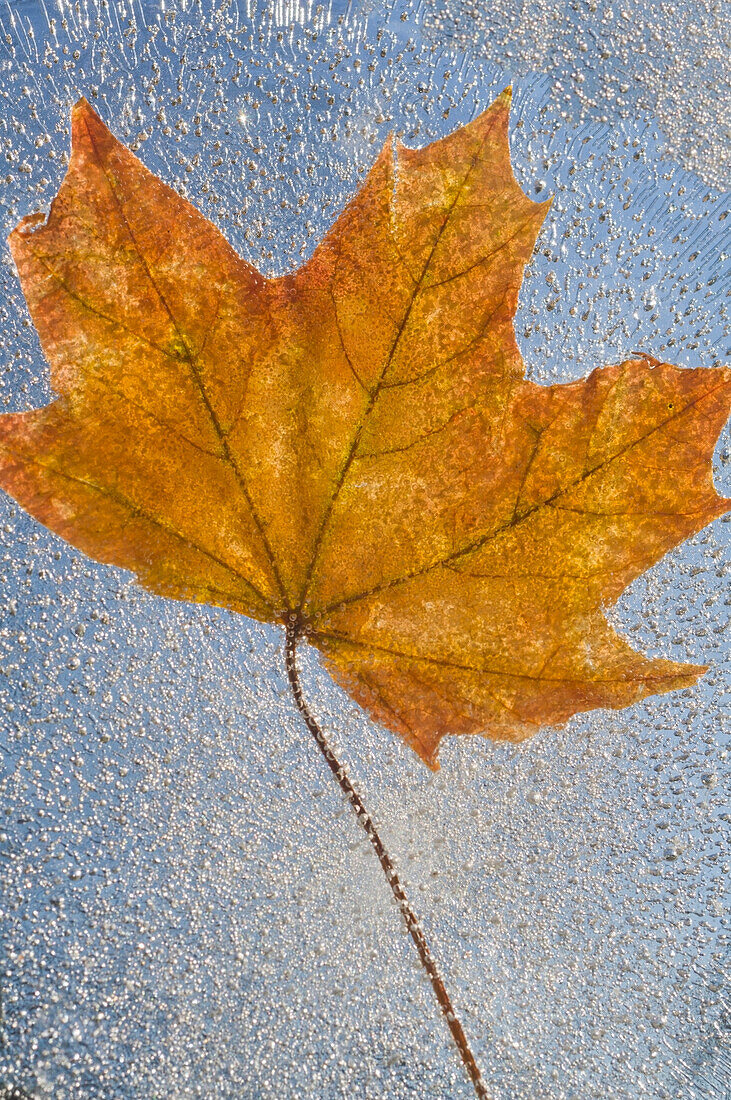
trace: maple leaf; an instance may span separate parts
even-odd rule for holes
[[[731,371],[682,368],[640,357],[594,372],[581,382],[543,387],[526,381],[512,325],[522,276],[548,205],[530,202],[512,177],[508,144],[509,92],[473,122],[418,152],[387,142],[363,185],[306,264],[296,273],[268,280],[235,254],[215,226],[150,172],[114,138],[84,99],[74,107],[71,165],[48,215],[26,217],[9,242],[59,398],[43,409],[0,418],[0,483],[35,517],[90,556],[133,570],[144,587],[166,596],[218,605],[266,621],[283,623],[319,648],[332,675],[372,716],[398,734],[433,768],[442,735],[475,733],[516,740],[592,707],[624,707],[650,694],[689,686],[705,668],[649,658],[633,650],[606,622],[603,609],[665,552],[727,510],[713,489],[710,458],[731,400]]]

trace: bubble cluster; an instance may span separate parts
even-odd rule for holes
[[[671,3],[642,0],[632,5],[591,0],[536,0],[518,5],[508,0],[496,0],[488,5],[476,5],[470,0],[426,0],[423,22],[426,37],[442,47],[447,43],[457,56],[466,51],[484,55],[522,77],[541,71],[550,77],[549,95],[565,121],[611,123],[618,117],[628,119],[647,116],[657,119],[664,136],[664,152],[717,188],[728,187],[729,159],[728,120],[730,102],[727,62],[728,13],[714,0],[675,0]]]
[[[371,849],[311,744],[287,691],[281,632],[226,613],[152,598],[122,572],[86,560],[3,498],[0,504],[0,1084],[53,1100],[151,1100],[362,1096],[371,1100],[473,1096]],[[417,146],[475,117],[512,78],[515,92],[511,140],[514,170],[527,194],[555,197],[523,286],[516,330],[530,378],[564,382],[640,349],[685,366],[719,364],[727,331],[723,201],[715,190],[718,132],[707,119],[718,107],[715,45],[684,79],[706,88],[683,114],[676,81],[662,101],[622,89],[639,55],[651,70],[661,50],[702,59],[662,18],[626,20],[618,3],[550,13],[545,3],[526,7],[506,31],[456,5],[216,1],[49,0],[0,8],[0,137],[3,237],[25,213],[48,207],[68,163],[69,107],[82,93],[143,161],[213,219],[244,257],[270,275],[291,269],[308,256],[392,133]],[[725,1096],[723,940],[728,729],[723,727],[721,692],[728,679],[728,524],[721,521],[684,544],[631,587],[611,614],[616,627],[647,652],[711,665],[698,687],[618,712],[593,712],[514,748],[472,738],[444,744],[441,773],[433,776],[391,735],[369,723],[303,647],[302,676],[308,699],[362,792],[400,870],[495,1098],[700,1100]],[[6,248],[0,263],[0,409],[26,409],[52,400],[46,369]],[[729,436],[718,449],[715,482],[729,493]],[[622,35],[608,51],[603,36],[609,10]],[[700,4],[696,20],[705,35],[715,11]]]

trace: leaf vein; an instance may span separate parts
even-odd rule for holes
[[[273,612],[271,602],[252,581],[237,569],[214,553],[179,531],[176,527],[153,515],[119,491],[74,474],[42,461],[35,456],[31,457],[15,451],[3,442],[2,447],[23,462],[29,462],[48,472],[52,476],[59,477],[90,489],[111,500],[116,504],[128,510],[131,518],[136,516],[164,531],[195,551],[203,555],[226,570],[249,587],[263,605]]]
[[[316,621],[343,607],[399,586],[439,568],[445,567],[480,548],[507,531],[520,525],[543,507],[552,506],[554,501],[567,493],[621,457],[634,447],[642,443],[654,433],[685,414],[697,405],[729,387],[731,383],[724,382],[684,405],[681,410],[674,410],[672,415],[654,426],[610,457],[605,459],[545,500],[537,504],[513,519],[473,539],[464,546],[444,557],[392,580],[375,585],[368,589],[337,600],[323,608],[311,613],[312,622]]]
[[[374,406],[421,289],[430,264],[451,217],[453,211],[479,158],[480,153],[495,123],[493,119],[492,126],[481,142],[478,150],[475,154],[449,208],[445,214],[425,263],[418,281],[415,285],[407,307],[368,403],[356,426],[353,438],[335,483],[313,544],[313,549],[304,579],[298,609],[300,613],[305,604],[322,544],[335,504],[356,454],[358,446],[366,421]]]
[[[138,244],[134,233],[99,152],[87,122],[85,121],[88,137],[121,219],[144,268],[148,278],[171,322],[186,352],[186,357],[190,370],[215,432],[221,442],[226,460],[233,470],[243,496],[247,504],[263,545],[276,584],[283,599],[287,599],[285,590],[272,548],[267,537],[262,521],[255,508],[244,477],[223,430],[217,414],[208,395],[196,362],[189,349],[176,319],[152,272],[150,267]]]
[[[413,662],[430,664],[459,671],[471,672],[483,675],[525,680],[533,682],[563,683],[614,684],[621,683],[655,681],[660,682],[676,679],[678,673],[657,674],[649,675],[647,669],[635,678],[625,676],[605,677],[568,677],[546,676],[542,674],[520,673],[515,671],[471,664],[434,656],[412,653],[377,644],[370,641],[360,641],[334,631],[325,631],[314,629],[310,636],[313,640],[318,637],[371,652],[376,652]],[[551,656],[561,647],[560,645]]]

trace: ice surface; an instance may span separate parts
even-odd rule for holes
[[[0,735],[1,1083],[20,1086],[39,1100],[221,1100],[465,1098],[473,1095],[372,853],[298,718],[286,689],[280,632],[232,615],[152,598],[121,571],[89,562],[3,499],[1,503]],[[719,193],[686,167],[719,182],[704,150],[721,140],[708,115],[683,115],[682,167],[665,102],[651,115],[642,99],[571,111],[555,86],[581,72],[577,7],[553,20],[560,62],[545,75],[546,39],[531,27],[547,7],[523,8],[512,51],[487,51],[476,21],[456,32],[457,5],[443,7],[439,34],[433,4],[159,3],[48,0],[0,7],[0,148],[5,159],[2,207],[5,234],[24,214],[46,208],[64,172],[71,103],[84,93],[122,139],[220,226],[245,257],[269,273],[290,269],[306,257],[363,175],[390,130],[417,145],[447,132],[485,107],[512,76],[516,85],[511,148],[516,174],[529,194],[556,196],[522,292],[516,328],[530,378],[545,382],[574,378],[639,348],[684,365],[719,363],[724,347],[725,208]],[[727,525],[720,521],[678,549],[636,584],[613,613],[619,628],[649,652],[712,665],[698,687],[619,712],[596,712],[513,749],[474,739],[445,743],[436,777],[334,687],[311,652],[302,659],[305,691],[376,817],[423,921],[495,1100],[696,1100],[728,1096],[723,938],[728,730],[721,691],[728,684]],[[2,254],[0,312],[2,410],[30,408],[50,400],[46,368],[6,249]],[[595,74],[599,96],[625,74],[628,42],[656,51],[655,26],[669,39],[668,21],[629,26],[618,4],[608,4],[625,43]],[[715,60],[700,61],[693,35],[676,35],[671,49],[700,79],[711,81]],[[729,491],[727,435],[718,450],[717,484]]]

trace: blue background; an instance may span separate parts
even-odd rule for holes
[[[473,1095],[372,853],[294,711],[283,674],[281,632],[227,613],[165,601],[142,592],[128,573],[91,562],[39,526],[5,497],[0,502],[0,922],[2,1017],[0,1081],[53,1100],[323,1097],[468,1097]],[[71,103],[85,93],[118,136],[211,218],[245,257],[271,275],[298,266],[347,201],[391,129],[414,146],[446,133],[485,108],[511,78],[515,89],[511,142],[515,176],[532,197],[556,195],[522,289],[516,328],[528,375],[540,383],[573,379],[639,348],[682,365],[719,365],[725,352],[726,207],[719,191],[729,154],[719,123],[728,96],[718,63],[721,29],[706,4],[658,6],[568,5],[362,4],[146,3],[14,3],[0,11],[0,139],[4,236],[24,214],[47,207],[65,171]],[[680,547],[632,586],[609,616],[634,644],[651,653],[712,666],[698,686],[619,712],[592,712],[515,748],[473,738],[444,744],[437,776],[336,689],[312,652],[302,656],[305,692],[372,809],[423,920],[495,1099],[718,1098],[728,1095],[728,1018],[723,1011],[727,790],[728,525],[721,520]],[[6,249],[0,257],[0,395],[3,411],[41,406],[51,398],[46,368]],[[716,482],[729,493],[728,434],[716,450]]]

